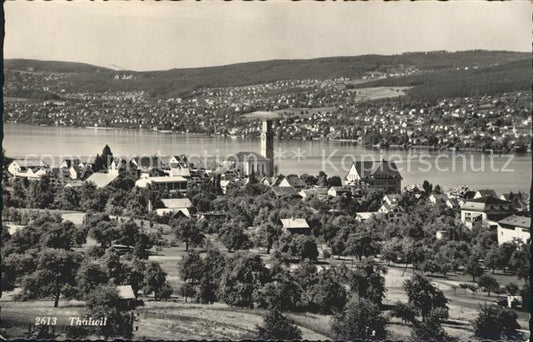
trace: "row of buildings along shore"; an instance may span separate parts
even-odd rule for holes
[[[275,175],[272,122],[275,118],[268,112],[254,112],[249,118],[262,120],[261,153],[249,152],[239,152],[220,162],[207,162],[202,165],[192,163],[185,155],[159,156],[145,156],[126,158],[109,156],[102,169],[93,173],[94,161],[83,161],[79,159],[64,159],[58,167],[51,167],[39,159],[12,160],[4,174],[4,180],[16,177],[38,180],[45,176],[57,187],[79,187],[88,182],[101,189],[112,185],[118,179],[126,177],[134,180],[137,188],[150,188],[166,196],[156,203],[150,203],[148,210],[163,215],[179,213],[189,217],[196,213],[191,201],[186,196],[191,186],[209,180],[220,190],[220,195],[226,195],[230,188],[255,181],[271,188],[275,196],[306,199],[313,198],[334,204],[344,199],[361,200],[370,190],[383,192],[382,204],[376,212],[356,212],[356,216],[361,222],[377,215],[392,223],[400,223],[407,218],[407,210],[399,199],[402,193],[411,193],[419,200],[427,201],[432,205],[443,205],[457,212],[457,216],[470,230],[477,224],[482,224],[498,231],[498,244],[517,239],[527,243],[530,237],[529,195],[525,193],[507,193],[499,195],[492,189],[471,190],[465,186],[447,191],[428,192],[420,185],[402,186],[402,177],[393,161],[382,160],[374,161],[355,161],[344,178],[333,184],[323,181],[310,183],[305,177],[296,175]],[[285,229],[294,232],[309,232],[309,227],[304,219],[292,218],[282,222]],[[437,232],[437,239],[446,238],[446,232]]]

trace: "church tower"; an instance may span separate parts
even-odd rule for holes
[[[261,154],[270,160],[269,171],[267,174],[269,176],[273,176],[274,172],[274,142],[273,121],[271,120],[262,120],[261,141]]]

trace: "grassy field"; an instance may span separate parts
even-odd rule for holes
[[[395,97],[402,96],[406,95],[406,90],[410,89],[410,87],[370,87],[366,88],[360,88],[351,90],[355,93],[355,101],[359,102],[384,98],[390,98]]]

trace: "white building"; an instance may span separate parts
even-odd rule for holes
[[[525,243],[529,243],[530,237],[531,217],[513,215],[500,220],[498,223],[497,233],[498,237],[498,244],[500,245],[507,242],[512,242],[515,238]]]
[[[188,189],[188,182],[186,178],[179,176],[167,176],[169,177],[161,176],[156,177],[144,177],[136,181],[135,186],[142,188],[146,188],[150,185],[154,190],[158,191],[162,191],[166,190],[170,192],[175,192],[186,193]]]
[[[170,214],[179,212],[183,213],[187,217],[191,217],[190,210],[193,206],[191,201],[187,198],[178,198],[174,199],[161,199],[163,207],[161,208],[157,208],[156,211],[157,215],[162,216],[166,214]]]
[[[40,179],[41,177],[49,172],[49,166],[39,159],[18,159],[11,162],[8,167],[8,172],[12,175],[16,177],[25,177],[29,179]]]

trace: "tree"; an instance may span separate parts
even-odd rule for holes
[[[105,341],[111,337],[122,337],[128,339],[132,339],[133,315],[132,311],[133,307],[120,297],[116,288],[112,286],[100,285],[88,294],[86,299],[87,315],[96,320],[105,318],[107,324],[96,327],[98,333],[104,336]]]
[[[206,304],[210,304],[214,303],[217,299],[217,293],[216,295],[217,285],[215,279],[219,279],[214,277],[210,274],[204,274],[200,280],[199,288],[198,293],[198,300],[202,303]]]
[[[433,185],[426,180],[424,180],[423,185],[422,184],[423,189],[426,194],[427,195],[431,194],[431,193],[433,189]]]
[[[67,222],[59,223],[47,224],[42,226],[43,232],[41,238],[41,245],[44,247],[55,248],[59,248],[63,249],[70,250],[73,245],[76,241],[76,235],[78,230],[71,221],[65,221]]]
[[[14,207],[22,208],[26,207],[27,199],[27,192],[29,185],[29,180],[24,177],[15,177],[12,181],[12,187],[13,189],[11,193],[11,205]]]
[[[331,269],[320,272],[315,283],[307,288],[307,296],[309,299],[309,307],[311,311],[326,314],[331,314],[339,312],[343,308],[347,301],[347,294],[345,289],[339,282],[338,277],[336,277]]]
[[[66,186],[61,189],[56,199],[57,207],[58,207],[64,210],[76,210],[80,208],[80,195],[77,189],[69,186]]]
[[[499,289],[499,284],[497,280],[492,276],[487,274],[483,274],[478,278],[478,282],[477,283],[480,288],[484,288],[488,293],[489,298],[490,297],[491,291],[495,291]]]
[[[317,184],[319,187],[323,187],[327,186],[327,175],[324,171],[320,171],[317,177]]]
[[[212,277],[218,281],[221,277],[225,267],[226,260],[223,254],[217,249],[209,248],[203,260],[204,267],[203,268],[203,273],[212,275]]]
[[[411,278],[404,281],[404,287],[409,299],[409,303],[412,303],[417,311],[424,321],[429,317],[431,312],[440,308],[447,310],[448,299],[444,295],[442,291],[437,288],[425,277],[417,271]]]
[[[297,311],[302,305],[302,297],[304,290],[298,283],[295,277],[290,272],[283,268],[276,269],[276,267],[271,268],[272,281],[266,284],[256,293],[257,297],[256,301],[261,308],[278,309],[282,311]]]
[[[180,288],[180,294],[184,297],[186,304],[188,298],[193,298],[196,294],[196,290],[194,286],[190,283],[184,283]]]
[[[155,262],[148,262],[145,267],[144,274],[143,293],[148,294],[154,291],[154,298],[157,302],[157,300],[161,299],[161,291],[165,290],[166,278],[166,274],[160,267],[159,263]]]
[[[243,227],[238,223],[234,221],[230,221],[229,223],[223,225],[219,233],[219,236],[224,245],[230,251],[248,249],[253,246],[248,236],[245,232]]]
[[[252,255],[241,252],[237,252],[233,257],[228,260],[225,267],[220,281],[219,292],[220,298],[228,304],[236,306],[253,308],[254,304],[254,292],[269,280],[269,273],[259,255]]]
[[[505,289],[508,294],[512,296],[516,295],[519,291],[520,290],[517,284],[511,282],[505,286]]]
[[[269,340],[300,340],[302,336],[301,330],[290,321],[277,310],[271,310],[264,319],[263,325],[257,326],[258,332],[258,338],[266,341]]]
[[[394,317],[400,318],[405,323],[413,323],[415,320],[417,313],[415,308],[413,304],[411,303],[404,303],[397,301],[391,311],[391,316]]]
[[[187,255],[183,257],[179,264],[179,269],[181,278],[186,281],[191,281],[194,283],[198,283],[202,277],[205,272],[204,264],[198,252],[194,251],[190,251]]]
[[[185,243],[187,252],[189,249],[189,245],[196,246],[200,245],[204,241],[205,237],[200,231],[196,224],[196,220],[190,219],[181,218],[172,220],[170,224],[175,235],[178,239]]]
[[[379,253],[379,245],[377,239],[368,231],[351,233],[345,243],[344,255],[357,256],[360,262],[363,256],[367,257]]]
[[[517,334],[517,329],[521,329],[517,321],[517,315],[513,310],[497,305],[493,305],[487,306],[485,303],[484,307],[480,305],[480,312],[473,324],[476,336],[485,339],[500,340],[503,336],[508,337],[513,336]]]
[[[5,258],[1,258],[1,278],[0,291],[9,291],[14,289],[15,284],[17,277],[17,270],[15,266],[14,268],[14,263],[6,262]]]
[[[523,279],[526,282],[528,282],[530,275],[529,263],[530,257],[530,249],[529,244],[524,244],[521,241],[513,252],[511,257],[509,261],[509,269],[515,273],[519,279]]]
[[[28,204],[30,208],[38,208],[42,209],[46,208],[50,208],[54,202],[55,190],[53,186],[50,181],[50,176],[44,175],[38,180],[34,181],[30,181],[27,196]]]
[[[501,249],[496,246],[492,246],[486,254],[484,259],[484,263],[486,267],[492,270],[492,274],[494,274],[496,269],[498,268],[503,269],[505,266],[502,253]]]
[[[77,272],[76,279],[77,288],[81,296],[81,298],[85,298],[88,294],[100,285],[104,284],[108,281],[108,277],[107,273],[104,269],[99,263],[93,262],[83,262]]]
[[[80,263],[80,258],[77,253],[60,249],[44,249],[40,254],[37,264],[36,270],[33,274],[26,276],[23,282],[24,293],[23,298],[33,299],[34,298],[42,298],[51,295],[54,299],[54,307],[58,307],[60,295],[69,289],[70,287],[75,285],[76,274]]]
[[[267,254],[269,254],[273,244],[281,234],[281,230],[273,225],[268,223],[263,225],[259,229],[258,233],[255,237],[255,244],[259,247],[263,247],[267,248]]]
[[[134,221],[130,219],[125,222],[120,223],[117,229],[116,243],[131,246],[135,245],[139,235],[139,228]]]
[[[100,243],[101,247],[105,249],[109,247],[112,243],[118,236],[118,231],[115,226],[113,222],[107,221],[100,221],[94,226],[90,229],[88,235]]]
[[[372,260],[364,260],[351,272],[349,272],[349,282],[351,290],[360,297],[368,299],[377,305],[381,305],[381,304],[386,292],[384,275],[387,271],[385,267],[383,267]]]
[[[297,255],[299,256],[301,260],[309,259],[310,260],[316,261],[319,253],[315,239],[311,236],[305,235],[297,235],[293,240],[295,247],[294,249],[297,251]]]
[[[338,176],[333,176],[327,179],[327,186],[330,187],[338,186],[342,186],[342,181],[340,177]]]
[[[145,234],[139,234],[135,243],[133,251],[133,256],[139,259],[144,259],[144,260],[148,259],[149,255],[149,251],[152,246],[152,242],[149,236]]]
[[[476,277],[477,277],[481,276],[484,272],[483,268],[479,265],[479,261],[477,257],[473,256],[471,256],[468,260],[466,265],[465,268],[465,272],[470,275],[472,276],[473,281],[476,281]]]
[[[345,309],[334,317],[331,328],[339,340],[371,340],[369,339],[383,340],[386,335],[385,325],[387,321],[381,314],[378,306],[367,299],[354,297],[347,305]]]

